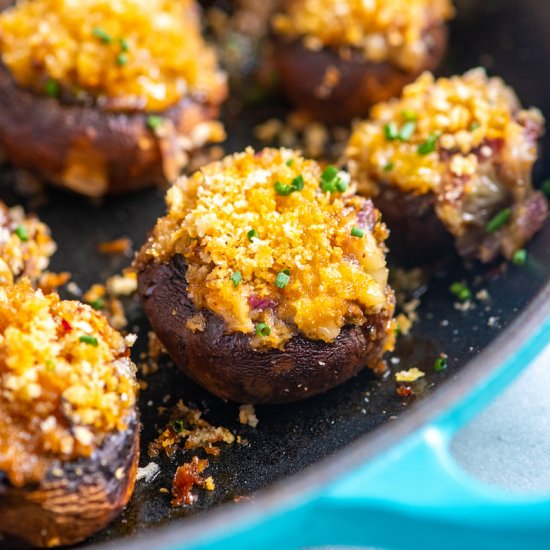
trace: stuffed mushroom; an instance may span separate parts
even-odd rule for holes
[[[0,284],[0,518],[0,534],[23,539],[35,546],[47,547],[77,543],[108,524],[126,504],[133,490],[138,460],[139,425],[136,404],[137,387],[134,366],[129,357],[130,338],[124,338],[109,326],[105,318],[90,307],[73,301],[61,301],[56,294],[45,295],[40,291],[34,291],[26,279],[17,284]]]
[[[29,278],[35,285],[44,271],[48,267],[50,258],[56,250],[56,245],[51,237],[49,228],[37,218],[31,215],[26,215],[22,207],[18,206],[9,208],[0,200],[0,283],[17,281],[24,277]]]
[[[398,95],[406,84],[414,80],[423,70],[434,70],[443,57],[447,43],[446,21],[454,15],[451,0],[399,0],[366,2],[359,0],[286,0],[281,11],[273,19],[275,62],[281,77],[284,92],[295,105],[323,121],[341,123],[358,116],[365,116],[371,105]]]
[[[387,282],[384,241],[388,233],[371,201],[356,195],[347,175],[331,165],[325,168],[291,150],[266,149],[257,153],[250,148],[178,181],[167,193],[168,214],[159,220],[136,260],[138,290],[152,327],[176,363],[192,379],[219,397],[245,403],[285,403],[321,393],[347,380],[364,367],[381,368],[384,351],[392,345],[394,296]]]
[[[197,4],[191,0],[83,0],[74,4],[58,0],[23,0],[16,3],[4,0],[0,23],[0,142],[13,164],[36,173],[59,185],[90,196],[124,192],[176,179],[192,151],[209,141],[223,139],[223,128],[215,120],[227,92],[226,77],[218,68],[215,54],[202,38]]]
[[[483,69],[475,69],[462,76],[437,79],[427,73],[405,88],[402,97],[373,107],[368,120],[359,124],[351,136],[347,149],[346,160],[351,173],[358,182],[360,191],[373,199],[391,230],[390,249],[416,260],[428,260],[455,246],[462,257],[488,262],[501,255],[511,260],[544,224],[548,209],[545,197],[532,186],[532,169],[537,157],[537,141],[544,132],[544,118],[538,109],[523,109],[514,91],[499,78],[488,78]]]

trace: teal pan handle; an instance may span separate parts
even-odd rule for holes
[[[318,491],[311,492],[281,510],[277,510],[225,526],[223,532],[211,532],[194,543],[171,545],[173,549],[214,550],[242,550],[264,548],[287,550],[316,546],[347,545],[397,549],[416,549],[443,548],[447,550],[471,548],[497,548],[501,550],[522,548],[537,549],[550,549],[550,495],[536,497],[515,495],[484,484],[470,477],[457,465],[450,452],[450,444],[457,431],[479,412],[531,363],[550,341],[550,317],[547,317],[527,342],[469,394],[467,398],[454,405],[429,425],[422,428],[374,459]]]

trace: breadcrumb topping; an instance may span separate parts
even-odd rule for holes
[[[476,174],[483,163],[492,160],[504,144],[510,159],[530,169],[537,156],[536,138],[543,132],[544,120],[538,109],[523,110],[514,91],[499,78],[488,78],[483,69],[474,69],[461,76],[436,79],[429,73],[425,73],[415,82],[405,87],[401,98],[378,104],[371,111],[369,120],[358,125],[350,139],[346,153],[352,175],[361,181],[361,189],[369,194],[376,194],[378,180],[400,187],[404,191],[419,194],[439,191],[447,175],[458,178],[467,178]]]
[[[41,291],[34,291],[27,279],[18,284],[0,286],[0,470],[6,473],[13,484],[17,485],[40,480],[52,459],[69,460],[89,456],[111,432],[126,429],[128,417],[136,402],[135,367],[129,357],[129,342],[109,326],[105,318],[90,307],[75,301],[61,301],[57,294],[44,295]]]
[[[387,236],[387,231],[371,202],[354,194],[347,175],[334,169],[334,177],[341,178],[341,192],[323,191],[321,184],[325,173],[319,164],[290,150],[265,149],[257,154],[251,148],[210,165],[188,178],[181,179],[167,192],[168,214],[158,222],[153,234],[138,256],[137,267],[151,261],[166,262],[175,255],[183,255],[187,265],[188,294],[198,309],[207,308],[221,316],[226,322],[230,331],[252,334],[251,344],[256,347],[282,347],[297,331],[314,340],[334,341],[345,324],[362,325],[366,315],[378,313],[385,303],[389,292],[383,242]]]
[[[20,206],[9,208],[0,201],[0,282],[12,282],[26,276],[36,283],[49,264],[49,260],[57,248],[51,237],[49,228],[34,216],[26,216],[24,211]]]
[[[82,0],[69,2],[65,0],[21,0],[0,15],[0,49],[3,61],[19,83],[41,93],[56,96],[63,92],[77,99],[84,93],[96,98],[100,104],[114,110],[163,110],[189,95],[199,95],[207,100],[225,81],[225,76],[218,70],[216,55],[206,44],[202,36],[196,3],[191,0]]]
[[[290,2],[285,12],[276,15],[273,20],[273,27],[277,33],[295,38],[303,38],[303,42],[306,47],[313,50],[319,50],[326,46],[333,47],[352,47],[360,50],[366,59],[375,62],[390,61],[408,70],[415,70],[421,65],[429,46],[423,38],[427,29],[443,23],[455,15],[451,0],[299,0]]]

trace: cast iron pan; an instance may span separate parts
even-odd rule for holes
[[[208,457],[216,488],[213,492],[200,491],[198,501],[190,508],[172,509],[169,495],[159,491],[170,486],[176,467],[197,453],[179,451],[174,461],[156,458],[162,473],[151,483],[138,482],[132,502],[117,520],[82,546],[116,541],[117,547],[159,547],[164,539],[183,542],[197,520],[192,516],[201,515],[201,529],[228,520],[227,513],[207,513],[215,506],[258,491],[283,480],[328,457],[332,476],[349,462],[349,455],[367,457],[380,447],[380,432],[386,431],[385,445],[410,432],[437,411],[446,397],[452,401],[497,364],[493,361],[468,369],[468,363],[493,342],[535,298],[550,280],[549,224],[529,246],[529,260],[526,266],[476,265],[467,269],[452,255],[431,269],[432,278],[419,310],[419,318],[412,335],[401,339],[394,355],[400,362],[393,370],[417,367],[427,373],[425,392],[413,401],[397,397],[393,377],[381,380],[366,371],[348,383],[322,396],[280,407],[256,407],[260,425],[255,429],[237,423],[238,405],[220,401],[184,378],[168,360],[162,361],[160,372],[145,377],[149,387],[141,393],[140,402],[143,426],[141,466],[148,464],[147,447],[168,420],[157,413],[157,406],[172,407],[180,398],[204,411],[204,417],[215,425],[225,426],[249,441],[247,445],[224,447],[219,457]],[[541,0],[488,0],[484,2],[466,2],[475,13],[461,10],[451,26],[451,46],[443,74],[460,73],[479,64],[487,67],[490,73],[502,75],[517,91],[525,106],[538,105],[550,119],[550,98],[541,69],[550,65],[550,43],[546,37],[550,22],[550,13]],[[48,203],[37,212],[49,224],[60,247],[51,268],[70,272],[83,290],[117,272],[129,262],[124,258],[106,258],[97,252],[97,243],[129,235],[137,249],[164,208],[163,191],[153,190],[128,197],[107,199],[100,206],[65,192],[50,190]],[[282,109],[280,100],[276,105],[249,108],[238,121],[227,120],[229,138],[227,152],[237,151],[254,142],[252,127]],[[474,290],[486,289],[491,297],[489,302],[476,301],[476,308],[465,313],[456,309],[448,289],[451,283],[465,278]],[[137,304],[129,303],[133,312],[130,327],[141,335],[134,351],[136,361],[146,346],[148,328]],[[14,193],[13,173],[5,166],[2,178],[2,198],[13,204],[25,201]],[[280,501],[305,485],[294,480],[278,484],[267,500]],[[304,478],[309,486],[322,484],[327,474],[327,461],[312,467]],[[435,373],[432,364],[441,351],[449,355],[449,367],[444,373]],[[536,168],[537,183],[550,173],[547,155]],[[2,541],[2,548],[21,548],[15,541]],[[244,513],[251,508],[245,503],[236,506]],[[544,139],[543,150],[550,151],[549,138]],[[266,503],[266,497],[258,496],[257,503]]]

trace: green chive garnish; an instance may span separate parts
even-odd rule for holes
[[[478,129],[481,125],[478,121],[474,122],[470,125],[469,130],[472,132]]]
[[[440,357],[435,360],[434,365],[434,369],[436,372],[440,372],[446,369],[448,365],[447,364],[447,359],[444,357]]]
[[[460,301],[466,301],[470,299],[472,294],[469,288],[465,284],[458,282],[454,282],[450,287],[451,293],[455,295]]]
[[[80,336],[79,341],[93,346],[96,347],[98,346],[98,341],[96,337],[87,335],[82,335],[84,336]]]
[[[385,137],[387,141],[392,141],[396,140],[399,136],[399,134],[396,126],[395,123],[391,122],[384,126],[384,131]]]
[[[27,230],[24,226],[20,225],[14,231],[14,232],[22,242],[26,242],[29,240],[29,236]]]
[[[290,195],[293,191],[292,186],[288,185],[281,183],[283,182],[277,181],[274,187],[277,194],[282,196],[286,196]]]
[[[417,117],[417,113],[414,111],[409,109],[402,111],[402,115],[405,119],[405,120],[413,122],[416,121]]]
[[[503,227],[509,220],[512,214],[511,208],[505,208],[497,214],[487,223],[486,228],[487,233],[494,233]]]
[[[46,370],[51,372],[55,370],[55,365],[54,361],[50,360],[47,360],[46,363]]]
[[[286,164],[288,167],[292,167],[292,166],[294,162],[294,160],[293,159],[289,159],[286,163]]]
[[[147,127],[152,130],[154,131],[159,129],[164,123],[164,118],[160,116],[154,115],[150,115],[147,119]]]
[[[128,55],[124,53],[119,53],[116,58],[116,62],[118,66],[123,66],[127,64],[128,62]]]
[[[292,180],[291,185],[294,191],[299,191],[303,190],[304,184],[304,179],[302,175],[300,174]]]
[[[286,270],[282,272],[279,272],[276,278],[275,285],[277,288],[284,289],[288,284],[290,280],[290,273]]]
[[[60,86],[56,79],[50,78],[46,81],[44,89],[46,94],[50,97],[55,98],[59,96],[60,90]]]
[[[119,38],[118,43],[119,41],[120,48],[122,52],[128,52],[129,50],[129,44],[126,38]]]
[[[338,191],[338,192],[342,193],[346,191],[348,186],[347,182],[343,179],[339,170],[336,166],[328,165],[324,170],[321,176],[321,181],[320,185],[323,192],[328,192],[333,193]]]
[[[429,136],[424,143],[420,144],[417,150],[419,155],[424,156],[428,155],[436,150],[437,141],[439,136],[436,134]]]
[[[290,185],[284,184],[279,181],[276,182],[274,187],[277,194],[284,196],[288,196],[294,192],[303,190],[304,184],[304,177],[300,174],[292,180]]]
[[[542,183],[541,188],[542,192],[549,198],[550,198],[550,179],[548,180],[546,180]]]
[[[265,324],[266,323],[259,323],[256,327],[256,335],[261,337],[265,337],[269,336],[271,331],[270,327]]]
[[[351,231],[351,236],[359,238],[363,238],[365,234],[365,230],[356,226],[354,226]]]
[[[394,168],[394,163],[392,162],[388,162],[383,168],[383,169],[385,172],[389,172],[393,170]]]
[[[103,299],[99,298],[90,302],[89,303],[89,304],[93,309],[98,310],[102,310],[105,306],[105,302]]]
[[[237,271],[232,274],[231,279],[235,287],[239,286],[239,285],[242,280],[242,274],[238,271]]]
[[[527,260],[527,251],[524,249],[518,249],[514,254],[512,258],[512,262],[516,265],[519,266],[524,266]]]
[[[95,27],[92,31],[93,36],[101,40],[104,44],[108,44],[111,43],[112,39],[110,35],[103,29],[99,27]]]
[[[254,237],[255,238],[259,238],[258,235],[257,231],[255,229],[251,229],[247,234],[247,237],[250,242],[253,242]]]
[[[416,127],[416,123],[412,121],[409,121],[404,124],[400,129],[398,137],[400,141],[405,142],[409,141],[415,131]]]
[[[185,425],[182,419],[174,419],[171,424],[173,429],[176,433],[180,433],[185,429]]]

